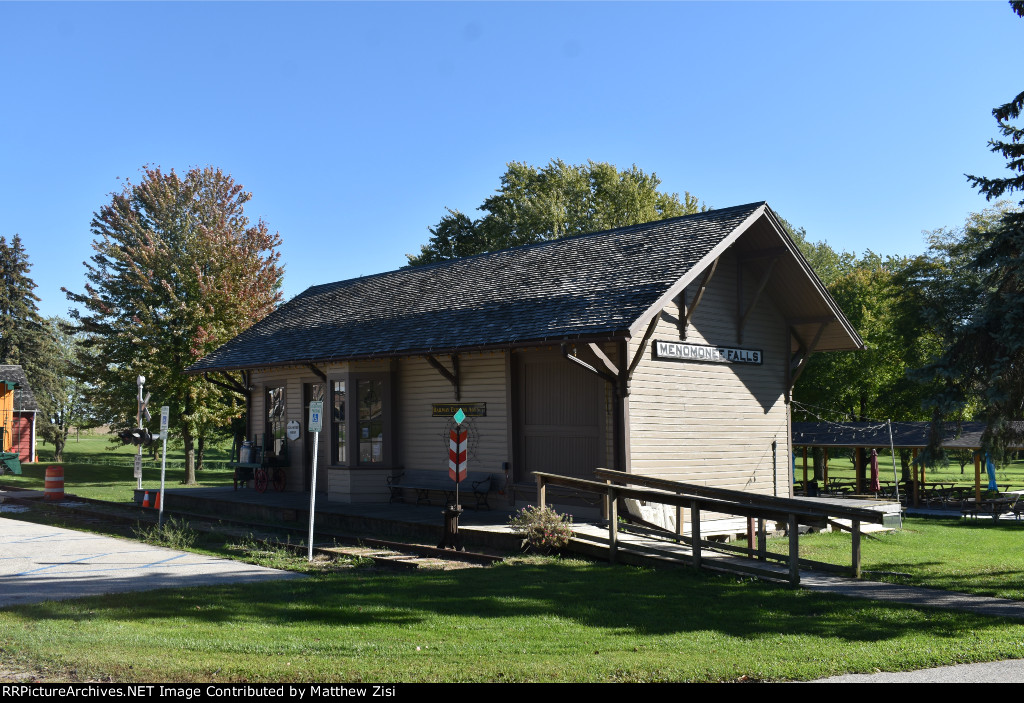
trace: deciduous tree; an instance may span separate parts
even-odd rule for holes
[[[927,412],[923,405],[926,386],[907,372],[922,364],[934,350],[933,342],[913,315],[908,314],[901,304],[903,293],[900,274],[911,262],[899,257],[883,257],[869,250],[848,271],[832,281],[829,291],[865,342],[866,350],[813,355],[794,390],[794,398],[800,402],[841,411],[841,418],[862,420],[877,419],[911,420],[926,419]]]
[[[548,240],[695,213],[702,209],[696,198],[685,192],[681,199],[676,193],[667,194],[656,190],[661,182],[655,174],[647,174],[636,166],[621,171],[611,164],[591,161],[584,165],[570,165],[561,160],[555,160],[542,168],[516,162],[509,163],[497,191],[479,207],[486,214],[476,221],[456,210],[450,210],[435,227],[429,228],[431,238],[418,255],[406,255],[410,265],[419,265]]]
[[[41,410],[42,420],[38,426],[41,437],[54,445],[54,462],[63,462],[63,453],[71,428],[83,429],[101,424],[93,415],[87,398],[89,385],[79,370],[92,366],[86,362],[85,351],[81,346],[80,335],[75,334],[68,322],[56,317],[46,319],[46,327],[51,341],[48,365],[53,372],[53,382],[33,389]]]
[[[85,265],[87,282],[83,293],[65,292],[83,310],[72,315],[94,351],[90,371],[96,383],[97,401],[121,427],[134,424],[137,375],[144,375],[155,405],[170,405],[175,430],[180,431],[186,454],[186,483],[195,482],[196,450],[200,469],[205,438],[243,412],[241,396],[203,378],[184,373],[188,366],[268,314],[278,304],[283,271],[277,250],[281,240],[261,219],[252,224],[243,211],[252,196],[219,168],[194,168],[182,176],[147,166],[138,185],[130,182],[94,215],[91,225],[95,253]]]

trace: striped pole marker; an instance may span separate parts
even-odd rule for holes
[[[467,468],[468,430],[460,429],[450,431],[449,456],[449,477],[457,483],[462,481],[466,478]]]

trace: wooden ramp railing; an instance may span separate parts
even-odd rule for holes
[[[691,563],[696,568],[709,568],[740,571],[772,579],[780,578],[779,572],[765,567],[772,562],[788,566],[787,580],[795,586],[800,582],[799,567],[847,572],[845,567],[799,558],[799,525],[822,526],[827,523],[835,524],[834,519],[850,519],[852,526],[852,575],[859,578],[861,571],[861,523],[884,524],[884,514],[875,510],[816,503],[809,499],[780,498],[641,476],[605,469],[597,469],[594,474],[605,482],[535,472],[539,506],[545,506],[547,486],[562,486],[603,496],[608,524],[609,561],[615,562],[619,547],[618,498],[628,498],[676,507],[678,516],[684,507],[690,510],[691,535],[685,537],[681,521],[677,516],[676,531],[645,529],[643,533],[656,538],[688,545],[692,551]],[[747,517],[748,545],[747,549],[701,539],[701,516],[703,511]],[[768,552],[765,523],[769,520],[786,525],[789,538],[789,555]],[[711,565],[702,557],[705,550],[764,563],[763,567],[717,559]],[[755,529],[758,543],[754,548]]]

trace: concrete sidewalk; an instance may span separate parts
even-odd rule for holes
[[[1024,679],[1024,659],[966,664],[903,672],[880,672],[872,674],[850,674],[820,679],[808,683],[1018,683]]]
[[[802,569],[800,586],[809,590],[823,591],[851,597],[868,599],[917,607],[928,607],[963,611],[975,614],[1018,619],[1024,619],[1024,602],[998,598],[904,585],[891,584],[837,576]]]
[[[234,561],[157,547],[131,540],[121,539],[26,522],[0,517],[0,607],[51,600],[57,600],[117,592],[263,581],[272,579],[301,578],[299,574],[256,566]]]

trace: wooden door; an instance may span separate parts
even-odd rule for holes
[[[518,402],[517,416],[518,454],[515,481],[532,481],[532,472],[539,471],[593,480],[593,470],[604,463],[605,382],[598,376],[567,360],[558,352],[524,352],[517,354]]]

